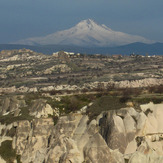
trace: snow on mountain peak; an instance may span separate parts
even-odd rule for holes
[[[100,34],[101,32],[101,34],[106,32],[107,31],[112,31],[112,30],[103,24],[104,25],[101,25],[97,24],[94,20],[90,19],[85,19],[87,20],[83,20],[79,22],[76,26],[71,28],[72,29],[78,31],[78,33],[80,33],[84,35],[84,34],[91,35],[92,38],[94,34],[95,36],[95,33],[98,34],[96,33]]]
[[[76,26],[78,28],[93,28],[93,27],[98,25],[91,19],[86,19],[88,20],[83,20],[79,22]]]
[[[80,24],[85,25],[90,25],[97,24],[91,19],[85,19],[87,20],[83,20],[78,23],[78,25],[82,25]]]
[[[30,38],[22,40],[16,42],[14,43],[21,44],[25,44],[29,45],[36,44],[46,45],[49,44],[68,45],[74,45],[86,47],[89,46],[94,46],[92,47],[98,46],[102,47],[111,46],[115,46],[124,45],[136,42],[149,43],[154,43],[154,41],[152,41],[140,36],[132,35],[117,31],[114,31],[103,24],[101,25],[97,24],[94,20],[90,19],[86,19],[88,20],[83,20],[78,23],[78,24],[71,28],[66,30],[53,33],[48,35],[44,37],[40,37]]]

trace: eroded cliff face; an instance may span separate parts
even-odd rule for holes
[[[117,151],[118,157],[116,155],[112,154],[112,150],[110,150],[105,141],[98,131],[98,127],[94,119],[89,125],[87,124],[88,120],[88,116],[80,114],[69,114],[71,115],[61,117],[55,127],[52,118],[42,119],[36,119],[31,122],[27,121],[21,121],[14,124],[14,126],[16,129],[16,133],[13,139],[13,148],[16,149],[16,153],[21,156],[21,161],[24,163],[34,162],[37,163],[47,162],[48,163],[61,162],[65,163],[70,162],[74,162],[78,163],[86,161],[87,162],[99,162],[102,160],[105,162],[123,162],[123,158],[121,154]]]
[[[19,116],[20,112],[20,107],[24,107],[26,105],[24,100],[19,100],[15,97],[17,96],[13,96],[11,97],[7,97],[1,100],[0,113],[0,114],[5,115],[10,114],[8,113],[12,113],[15,117],[18,116]]]
[[[162,118],[163,112],[163,104],[158,104],[148,103],[150,104],[140,105],[142,111],[138,112],[133,108],[123,108],[119,110],[103,113],[103,117],[100,120],[100,132],[103,137],[108,145],[110,149],[114,150],[117,149],[122,153],[125,159],[131,163],[140,162],[159,162],[163,161],[163,156],[162,158],[163,153],[162,148],[163,143],[162,139],[163,133],[163,126],[161,125],[163,120]]]
[[[12,141],[12,147],[20,157],[21,162],[26,163],[32,162],[35,163],[80,163],[84,162],[91,163],[100,163],[104,162],[115,163],[123,163],[126,161],[130,163],[140,163],[144,162],[153,163],[159,163],[163,162],[163,128],[162,124],[163,120],[163,104],[156,104],[150,103],[140,106],[141,110],[137,111],[132,107],[128,107],[101,113],[97,118],[90,121],[88,116],[82,113],[72,113],[65,116],[61,116],[55,126],[52,118],[47,118],[43,117],[39,118],[34,118],[32,121],[24,120],[12,123],[8,125],[0,125],[0,129],[1,137],[0,136],[1,143],[7,140]]]

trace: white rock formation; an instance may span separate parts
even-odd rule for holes
[[[43,117],[46,118],[50,115],[53,115],[53,111],[52,107],[48,104],[46,104],[46,100],[41,99],[33,101],[33,103],[30,109],[29,108],[30,113],[28,113],[32,116],[37,117],[35,118],[39,118]]]
[[[141,111],[137,111],[131,107],[122,108],[118,110],[113,110],[101,113],[97,118],[89,122],[88,116],[82,113],[72,113],[65,116],[59,117],[56,126],[51,118],[44,118],[34,119],[30,122],[27,120],[16,122],[7,126],[5,125],[0,125],[1,142],[6,140],[8,131],[13,128],[16,132],[14,137],[8,137],[12,141],[13,147],[20,156],[21,154],[21,161],[24,163],[34,162],[32,163],[56,163],[61,162],[66,163],[70,162],[79,163],[85,162],[96,163],[102,162],[117,163],[124,163],[126,159],[130,163],[142,163],[143,161],[148,163],[161,163],[163,160],[163,128],[162,124],[163,110],[163,104],[156,104],[151,103],[147,104],[141,105]]]

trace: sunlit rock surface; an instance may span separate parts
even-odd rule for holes
[[[93,163],[105,162],[114,163],[125,163],[126,160],[130,163],[140,163],[144,162],[155,163],[161,163],[163,160],[163,128],[162,123],[163,109],[163,104],[156,104],[150,103],[139,106],[142,108],[138,111],[131,107],[122,108],[118,110],[114,110],[101,113],[97,118],[90,121],[87,115],[79,113],[71,113],[67,115],[59,117],[57,124],[54,123],[52,118],[44,118],[42,117],[36,118],[31,121],[26,120],[20,121],[7,125],[0,124],[1,137],[0,138],[1,142],[8,140],[11,140],[13,149],[15,149],[17,154],[21,156],[21,161],[24,163],[34,162],[32,163],[66,163],[70,162],[75,163],[80,163],[84,162]],[[13,130],[11,135],[11,129]]]

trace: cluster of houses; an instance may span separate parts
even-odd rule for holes
[[[78,57],[82,54],[78,53],[70,52],[62,51],[58,51],[60,52],[56,52],[52,54],[52,56],[57,58],[61,57],[65,57],[72,58]]]
[[[54,57],[59,58],[75,58],[82,57],[86,56],[86,54],[76,53],[72,52],[60,51],[59,52],[55,52],[51,55]],[[23,48],[24,49],[14,50],[2,50],[0,53],[2,55],[4,54],[11,55],[15,53],[30,53],[34,52],[32,50]],[[95,54],[93,55],[89,55],[89,57],[98,57],[96,58],[104,56],[106,57],[107,56],[114,58],[118,58],[116,59],[124,57],[126,55],[119,54],[105,55],[99,54]],[[147,53],[146,55],[142,55],[133,53],[129,55],[130,57],[139,58],[148,57],[148,58],[152,57],[156,57],[156,55],[152,55],[152,56]]]
[[[130,57],[140,58],[141,56],[141,58],[148,57],[148,58],[152,57],[156,57],[156,55],[154,55],[150,56],[147,52],[145,56],[143,55],[133,53],[129,55],[131,56]]]

